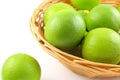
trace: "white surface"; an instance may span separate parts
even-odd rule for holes
[[[30,31],[29,24],[29,20],[32,14],[34,9],[39,5],[41,1],[39,0],[0,0],[0,73],[1,73],[1,69],[4,62],[8,57],[16,53],[26,53],[33,56],[33,57],[37,59],[41,66],[42,71],[42,75],[41,80],[102,80],[100,79],[91,79],[84,77],[80,75],[78,75],[72,72],[63,65],[58,61],[52,57],[47,54],[47,53],[43,51],[39,45],[38,45],[36,40],[33,37]],[[107,79],[110,80],[120,80],[120,78],[114,78],[112,79]],[[0,75],[1,78],[1,74]],[[105,80],[107,80],[106,78]]]

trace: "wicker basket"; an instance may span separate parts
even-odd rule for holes
[[[32,32],[32,33],[38,42],[40,46],[52,56],[58,60],[62,63],[68,68],[72,71],[78,74],[88,76],[86,77],[95,78],[104,78],[115,77],[120,76],[120,66],[118,65],[107,64],[99,63],[94,62],[86,60],[76,56],[71,55],[56,48],[47,42],[44,38],[44,31],[43,27],[44,29],[43,19],[43,15],[47,7],[55,3],[61,2],[65,2],[66,3],[71,4],[70,1],[71,0],[44,0],[34,11],[30,21],[30,28]],[[101,3],[110,4],[115,7],[119,5],[120,4],[120,0],[102,0]]]

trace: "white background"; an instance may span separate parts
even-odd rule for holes
[[[41,67],[42,71],[42,73],[41,80],[102,80],[100,79],[90,79],[80,75],[78,75],[72,72],[63,65],[58,61],[52,57],[42,50],[40,46],[39,46],[37,42],[34,38],[30,31],[29,25],[29,21],[32,14],[34,10],[42,1],[43,0],[0,0],[0,80],[1,78],[1,69],[4,62],[8,57],[16,53],[25,53],[30,55],[34,57],[39,63]],[[104,79],[107,80],[120,80],[120,78],[113,78],[111,79]]]

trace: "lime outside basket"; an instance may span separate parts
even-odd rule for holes
[[[60,50],[53,46],[45,40],[44,35],[44,29],[43,16],[46,9],[51,5],[55,3],[64,2],[68,4],[72,4],[70,2],[70,0],[43,0],[43,2],[39,5],[38,6],[34,11],[30,20],[30,28],[33,35],[37,41],[40,46],[50,55],[57,59],[58,60],[63,64],[69,69],[74,72],[78,74],[86,76],[90,78],[105,78],[116,77],[120,76],[120,65],[114,65],[110,64],[98,63],[90,61],[84,59],[67,53]],[[115,7],[116,7],[120,4],[120,0],[101,0],[101,4],[109,4]]]

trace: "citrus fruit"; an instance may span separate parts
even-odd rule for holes
[[[80,43],[79,45],[71,50],[67,51],[66,52],[70,54],[78,57],[82,57],[82,47]]]
[[[88,10],[78,10],[78,12],[83,18],[84,19],[86,20],[86,16],[90,13],[89,12]]]
[[[88,31],[89,31],[96,28],[100,27],[104,27],[112,29],[118,32],[120,28],[120,14],[118,10],[116,8],[111,6],[112,5],[105,4],[101,4],[93,8],[87,16],[86,20],[87,24],[87,27]]]
[[[117,7],[117,8],[120,13],[120,6]]]
[[[100,0],[71,0],[72,4],[78,9],[83,10],[90,10],[97,5],[100,4]]]
[[[86,26],[83,18],[79,15],[77,11],[71,10],[62,10],[58,12],[54,15],[50,19],[46,25],[44,33],[45,35],[46,40],[53,45],[58,48],[64,50],[68,50],[73,48],[80,42],[84,35],[86,30]]]
[[[26,54],[24,54],[18,53],[20,54],[15,54],[11,56],[7,59],[3,65],[2,70],[2,80],[40,80],[41,71],[40,66],[36,60],[32,57]]]
[[[77,46],[71,50],[67,51],[67,53],[80,57],[82,57],[82,46],[84,39],[88,32],[86,31],[83,38],[79,44]]]
[[[87,59],[88,60],[102,63],[117,64],[119,61],[120,63],[120,37],[118,33],[111,29],[107,28],[98,28],[94,29],[89,32],[88,33],[85,38],[82,46],[82,54],[83,58]]]
[[[63,2],[60,3],[56,3],[52,5],[47,8],[44,14],[44,24],[46,24],[51,17],[52,16],[57,12],[61,10],[68,9],[75,9],[73,7],[66,3],[61,3]]]

